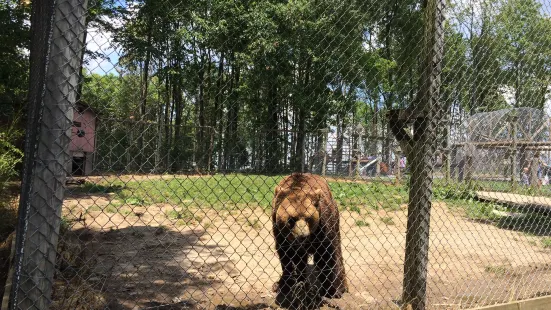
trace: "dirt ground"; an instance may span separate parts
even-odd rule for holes
[[[72,228],[85,242],[87,259],[94,270],[84,280],[103,292],[110,309],[278,309],[271,288],[281,272],[275,251],[269,215],[261,208],[255,207],[229,211],[196,211],[193,221],[186,223],[166,215],[179,207],[165,204],[134,207],[128,212],[109,213],[96,209],[106,207],[112,198],[109,194],[72,196],[64,201],[64,214],[67,218],[80,221],[71,222]],[[500,229],[492,225],[471,221],[442,203],[434,203],[431,215],[430,259],[427,290],[429,309],[461,309],[551,294],[551,249],[542,246],[537,236],[513,230]],[[401,299],[407,209],[403,206],[401,210],[391,212],[367,210],[341,212],[341,230],[345,263],[350,290],[343,298],[327,301],[322,308],[359,309],[398,309],[394,301]],[[379,193],[372,199],[392,199]]]

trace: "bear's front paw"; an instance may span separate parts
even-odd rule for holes
[[[272,287],[272,291],[275,293],[279,293],[286,294],[291,292],[294,282],[291,278],[285,279],[283,278],[278,281],[274,283]]]
[[[324,297],[328,298],[337,299],[342,297],[348,290],[346,283],[338,285],[339,284],[334,284],[330,287],[325,289],[325,290],[322,289],[321,295]]]

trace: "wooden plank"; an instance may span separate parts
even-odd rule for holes
[[[511,146],[514,144],[513,141],[487,141],[485,142],[460,142],[453,144],[456,146],[463,146],[467,144],[471,144],[477,146],[477,147],[492,146]],[[517,140],[515,145],[522,146],[535,146],[533,147],[542,146],[551,146],[551,141],[545,141],[537,142],[539,141],[521,140]]]
[[[547,197],[539,196],[532,196],[500,192],[477,191],[476,193],[478,197],[488,199],[499,201],[510,202],[514,204],[525,205],[541,205],[551,207],[551,198]]]
[[[502,304],[487,306],[475,308],[472,310],[544,310],[551,309],[551,296],[545,296],[529,299],[523,300]]]
[[[492,192],[476,191],[476,198],[481,201],[485,201],[495,203],[521,211],[529,211],[535,213],[547,215],[551,215],[551,198],[547,197],[522,195],[503,192]]]

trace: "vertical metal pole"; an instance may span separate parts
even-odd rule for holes
[[[441,62],[443,55],[443,20],[444,0],[426,0],[424,9],[424,60],[421,68],[420,87],[414,112],[418,114],[414,121],[414,129],[411,172],[411,185],[410,189],[406,239],[403,292],[403,297],[402,301],[405,307],[410,307],[414,310],[426,309],[426,295],[429,240],[430,216],[432,191],[433,155],[435,151],[435,125],[440,121],[435,117],[442,114],[437,113],[440,83]]]
[[[511,133],[512,142],[511,153],[511,185],[513,191],[518,187],[518,179],[517,162],[518,158],[517,135],[517,123],[518,117],[514,110],[510,117],[512,130]]]
[[[444,150],[445,158],[444,162],[445,168],[445,180],[448,184],[451,180],[451,150],[452,146],[450,145],[451,143],[450,135],[451,133],[451,123],[449,115],[449,111],[448,109],[445,113],[446,121],[446,128],[447,126],[445,140],[446,146]]]
[[[82,53],[84,45],[85,19],[87,0],[36,0],[32,2],[31,31],[29,110],[25,147],[25,158],[21,197],[19,208],[19,222],[17,230],[15,270],[11,296],[10,309],[46,309],[50,306],[62,205],[67,168],[71,161],[68,149],[71,137],[73,109],[77,96]]]

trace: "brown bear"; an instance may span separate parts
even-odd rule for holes
[[[274,284],[273,291],[282,294],[288,294],[292,289],[295,283],[305,281],[308,256],[313,255],[320,287],[319,294],[324,297],[333,298],[339,298],[348,290],[342,253],[339,225],[339,211],[326,180],[320,176],[307,173],[294,173],[284,178],[276,187],[272,205],[272,219],[276,248],[282,268],[282,275],[279,281]]]

